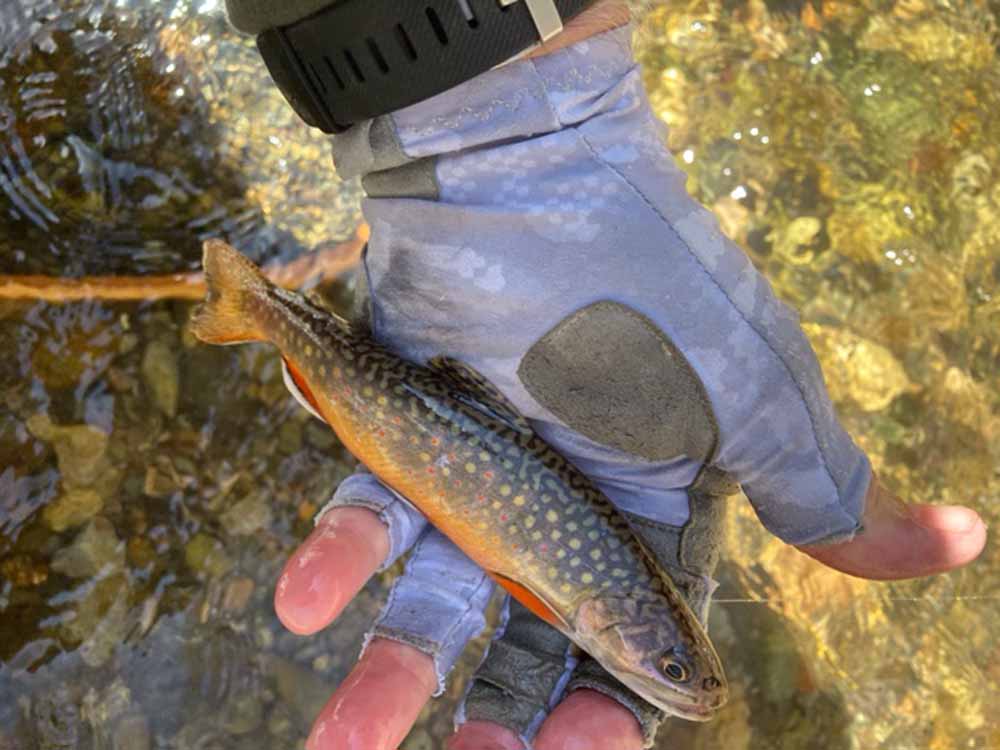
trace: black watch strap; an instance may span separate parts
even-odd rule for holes
[[[300,117],[308,124],[329,133],[341,132],[355,123],[399,109],[435,95],[480,74],[559,32],[563,22],[577,15],[595,0],[338,0],[329,7],[291,25],[266,30],[257,37],[258,47],[274,80]]]

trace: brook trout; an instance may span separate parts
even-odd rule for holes
[[[727,700],[728,688],[721,664],[707,634],[669,577],[645,550],[610,501],[586,477],[535,434],[525,418],[482,376],[458,361],[441,356],[422,366],[403,360],[342,319],[268,282],[254,265],[227,244],[210,240],[203,251],[208,296],[193,318],[192,330],[200,340],[218,345],[268,340],[282,352],[290,387],[314,414],[329,424],[343,444],[383,482],[413,503],[428,519],[524,606],[566,635],[638,695],[662,709],[691,720],[706,720]]]

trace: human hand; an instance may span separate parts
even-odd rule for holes
[[[594,480],[642,528],[683,535],[707,504],[691,499],[700,479],[712,471],[737,479],[768,529],[834,569],[869,578],[902,578],[950,569],[974,558],[984,545],[985,528],[969,509],[900,504],[880,487],[863,456],[835,421],[816,363],[793,314],[777,302],[764,280],[683,191],[683,177],[667,156],[620,35],[611,34],[541,60],[508,66],[460,89],[377,121],[337,145],[342,171],[358,164],[371,198],[364,205],[373,232],[364,275],[371,287],[370,321],[377,338],[414,361],[445,353],[477,366],[531,418],[538,432]],[[363,474],[342,484],[333,507],[285,569],[275,601],[280,617],[294,632],[311,633],[329,623],[373,571],[418,542],[358,665],[318,717],[309,747],[395,748],[468,639],[479,630],[491,585],[485,575],[424,524],[411,507]],[[564,661],[531,696],[517,695],[518,684],[498,685],[495,669],[476,683],[500,686],[500,698],[481,701],[474,685],[465,713],[498,721],[466,721],[453,742],[454,748],[517,747],[538,728],[534,747],[639,748],[652,721],[625,696],[580,689],[557,704],[570,666]],[[566,650],[542,631],[522,641],[522,653],[552,665]],[[710,592],[710,560],[691,566],[677,554],[673,567]],[[502,653],[531,622],[514,614],[493,654]]]

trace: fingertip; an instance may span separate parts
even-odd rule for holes
[[[925,528],[959,534],[965,534],[977,531],[977,526],[984,526],[982,519],[978,513],[972,509],[964,506],[913,504],[908,507],[910,517],[917,523]]]
[[[639,723],[630,711],[609,697],[592,690],[582,689],[573,692],[560,703],[542,725],[535,743],[536,750],[642,750],[644,742]]]
[[[307,750],[393,750],[404,739],[437,685],[433,662],[429,656],[408,645],[375,638],[345,681],[336,690],[317,718],[306,744]]]
[[[448,740],[447,750],[524,750],[524,745],[515,732],[508,728],[492,722],[482,721],[468,721],[460,727],[456,733]]]
[[[287,562],[276,586],[274,600],[276,614],[286,628],[299,635],[309,635],[323,628],[335,618],[378,568],[388,553],[388,534],[378,516],[367,508],[341,507],[329,512]]]

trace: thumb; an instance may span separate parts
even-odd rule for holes
[[[986,541],[986,527],[980,516],[972,509],[961,506],[938,506],[923,504],[906,504],[886,489],[873,474],[868,490],[861,531],[851,540],[833,544],[800,546],[800,550],[834,569],[863,578],[883,580],[917,577],[947,571],[969,563],[981,553]]]

